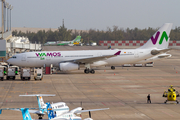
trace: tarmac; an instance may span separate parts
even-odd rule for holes
[[[37,108],[38,105],[36,97],[19,97],[19,95],[24,94],[56,94],[56,97],[43,97],[45,102],[66,102],[70,109],[71,110],[77,107],[81,107],[81,100],[82,102],[82,107],[86,109],[110,108],[109,110],[93,112],[91,112],[91,115],[94,120],[162,120],[160,119],[167,120],[171,119],[175,120],[179,120],[180,116],[180,104],[176,104],[175,102],[167,102],[167,104],[164,104],[165,98],[162,97],[164,91],[168,89],[170,85],[174,85],[175,89],[180,92],[180,50],[172,50],[168,53],[172,54],[172,57],[170,58],[155,62],[154,67],[124,67],[118,66],[115,70],[111,70],[110,67],[101,67],[95,68],[95,74],[85,74],[83,68],[79,70],[65,73],[55,72],[51,75],[44,75],[43,81],[35,81],[32,76],[30,81],[21,81],[19,76],[17,76],[16,80],[10,80],[0,81],[0,108],[10,108],[33,107]],[[0,116],[0,120],[22,120],[22,116],[21,112],[15,111],[3,111]],[[152,102],[151,104],[147,104],[147,95],[150,94]],[[83,119],[88,117],[88,113],[82,113],[82,117]],[[31,114],[32,118],[37,119],[37,115]],[[66,48],[70,50],[74,48]],[[180,97],[176,99],[180,101]],[[98,47],[97,47],[97,49],[103,49]],[[43,117],[46,119],[47,115]],[[62,49],[66,49],[64,46]]]

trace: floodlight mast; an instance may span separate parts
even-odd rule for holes
[[[6,31],[8,31],[9,30],[8,25],[8,20],[9,16],[8,15],[9,3],[6,2],[7,15],[7,26]]]
[[[11,11],[13,8],[13,6],[11,4],[10,11],[10,32],[11,30]]]
[[[2,2],[2,29],[1,27],[2,31],[2,38],[3,40],[4,27],[4,6],[5,0],[1,0]]]

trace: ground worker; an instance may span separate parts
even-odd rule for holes
[[[148,93],[147,99],[147,103],[151,103],[150,93],[149,95]]]

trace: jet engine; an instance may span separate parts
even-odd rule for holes
[[[67,71],[78,70],[79,69],[79,65],[75,63],[70,62],[67,62],[63,63],[59,63],[60,72],[61,71]]]

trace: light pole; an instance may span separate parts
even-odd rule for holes
[[[13,8],[12,4],[10,7],[10,31],[11,29],[11,11]]]
[[[6,30],[5,31],[6,28],[6,24],[5,26],[6,22],[6,4],[7,3],[3,2],[4,6],[4,14],[3,12],[4,16],[4,33]]]
[[[2,29],[1,27],[2,31],[2,38],[3,40],[4,27],[4,4],[5,0],[1,0],[2,2]]]
[[[9,3],[6,2],[7,14],[7,30],[6,30],[7,32],[9,28],[8,27],[8,15]]]

